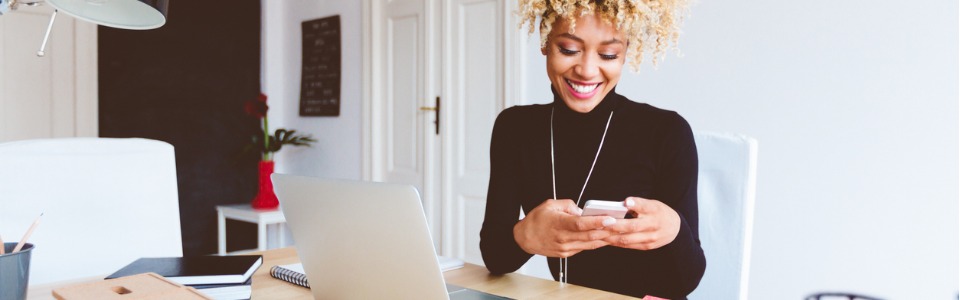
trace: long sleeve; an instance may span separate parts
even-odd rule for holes
[[[698,159],[696,146],[690,126],[682,117],[675,113],[669,113],[663,122],[663,143],[660,148],[659,166],[657,166],[658,176],[654,193],[656,199],[663,202],[672,208],[679,214],[681,221],[679,233],[673,242],[654,251],[661,263],[657,265],[662,268],[654,271],[657,276],[647,279],[661,282],[665,286],[671,286],[670,290],[658,291],[655,284],[651,289],[650,294],[673,299],[684,298],[696,288],[705,271],[706,262],[699,240],[697,190]]]
[[[491,141],[490,158],[490,175],[484,219],[480,235],[480,248],[485,265],[491,273],[498,274],[513,272],[523,265],[533,255],[523,251],[514,239],[513,228],[518,221],[521,205],[520,197],[521,191],[520,169],[521,165],[516,132],[517,127],[515,115],[516,107],[502,111],[495,123]]]

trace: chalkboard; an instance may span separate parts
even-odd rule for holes
[[[338,15],[324,18],[302,22],[302,63],[300,109],[300,116],[339,116],[340,106],[341,62],[341,48],[340,19]]]

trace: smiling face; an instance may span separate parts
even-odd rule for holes
[[[549,34],[547,44],[541,51],[546,57],[547,74],[554,88],[569,108],[580,113],[591,112],[615,86],[619,81],[625,60],[625,54],[627,47],[624,37],[612,24],[604,23],[597,15],[589,14],[576,19],[575,33],[569,33],[569,23],[563,18],[558,18]]]

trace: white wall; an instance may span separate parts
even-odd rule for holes
[[[750,299],[800,299],[814,291],[853,291],[890,299],[953,299],[958,292],[958,198],[958,15],[958,1],[824,1],[731,1],[697,1],[681,38],[682,59],[671,54],[656,72],[646,62],[639,74],[625,73],[617,90],[632,99],[682,113],[695,130],[742,132],[759,140],[759,172]],[[527,45],[526,100],[531,104],[551,101],[544,63],[534,36]]]
[[[268,114],[271,130],[279,128],[295,129],[299,132],[310,133],[319,141],[310,148],[300,147],[285,147],[276,157],[278,172],[303,175],[350,179],[360,179],[361,173],[361,1],[313,0],[287,0],[281,1],[263,0],[262,90],[268,95],[270,108]],[[300,76],[301,72],[301,22],[340,14],[342,67],[340,117],[299,117]]]
[[[97,24],[81,21],[63,13],[53,25],[44,58],[36,56],[54,8],[47,6],[34,6],[23,6],[0,17],[0,142],[40,138],[91,137],[98,135]]]

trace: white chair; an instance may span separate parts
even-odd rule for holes
[[[140,257],[182,256],[182,252],[176,172],[173,146],[164,142],[143,139],[66,138],[20,141],[0,144],[0,236],[7,242],[17,242],[37,216],[43,213],[42,219],[28,242],[35,244],[31,260],[29,284],[35,285],[80,278],[108,275]]]
[[[697,289],[689,295],[689,299],[747,299],[756,181],[757,151],[757,140],[741,135],[704,132],[694,132],[698,152],[699,168],[698,183],[699,235],[706,258],[707,266],[705,273]]]

